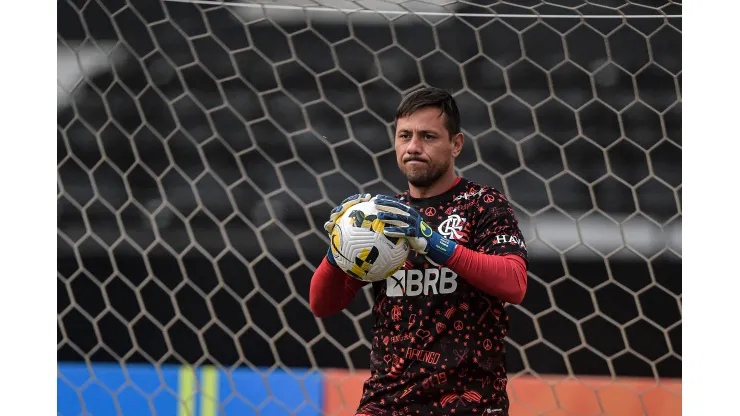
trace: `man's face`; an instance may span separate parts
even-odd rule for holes
[[[422,188],[430,186],[447,172],[454,162],[454,158],[459,155],[462,146],[463,138],[462,134],[458,134],[452,139],[445,126],[446,117],[439,108],[429,107],[421,109],[410,115],[397,120],[395,143],[395,148],[399,167],[406,177],[411,185]]]

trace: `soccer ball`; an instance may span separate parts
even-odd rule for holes
[[[376,217],[378,211],[372,200],[353,205],[337,220],[331,234],[331,251],[338,266],[346,273],[356,279],[367,282],[374,282],[386,279],[402,267],[409,253],[410,248],[407,239],[386,237],[382,232],[385,224]]]

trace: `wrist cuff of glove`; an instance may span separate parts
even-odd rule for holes
[[[453,241],[435,232],[429,240],[429,247],[427,256],[434,262],[442,266],[444,266],[453,254],[457,244]]]

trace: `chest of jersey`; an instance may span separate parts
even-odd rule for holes
[[[471,218],[471,212],[455,210],[453,207],[448,207],[444,211],[433,208],[431,209],[427,208],[428,213],[433,214],[430,216],[424,215],[426,222],[438,233],[447,238],[467,247],[471,242],[472,227],[474,218]]]
[[[455,294],[460,288],[460,282],[456,273],[445,267],[438,267],[430,263],[425,256],[420,255],[412,250],[403,268],[378,285],[377,289],[385,289],[385,295],[390,298],[414,298]],[[459,201],[451,200],[449,202],[436,206],[416,207],[425,222],[437,232],[461,245],[474,249],[473,228],[475,224],[475,213],[471,205],[467,207]]]

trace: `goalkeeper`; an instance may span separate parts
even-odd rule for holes
[[[457,176],[454,171],[454,160],[461,152],[465,139],[460,130],[460,115],[453,97],[444,90],[424,87],[406,96],[397,109],[395,147],[398,165],[408,181],[408,190],[396,196],[379,195],[374,199],[387,236],[407,238],[413,249],[403,268],[384,281],[372,283],[375,301],[370,377],[364,384],[362,397],[356,415],[369,416],[477,414],[508,415],[507,381],[504,339],[508,331],[505,303],[519,304],[524,297],[527,280],[527,251],[513,211],[504,195],[497,190]],[[338,268],[329,250],[310,282],[310,303],[313,313],[319,317],[331,315],[346,308],[365,283],[350,277]],[[369,194],[349,197],[332,212],[324,228],[330,233],[340,215],[354,204],[372,199]]]

